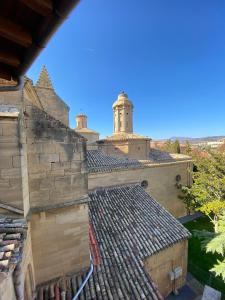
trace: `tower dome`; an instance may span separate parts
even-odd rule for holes
[[[118,96],[116,101],[113,103],[114,123],[114,134],[125,133],[132,133],[133,131],[132,116],[133,106],[132,102],[128,99],[128,95],[124,92],[121,92]]]
[[[122,92],[118,95],[117,99],[113,104],[113,108],[117,106],[124,105],[132,106],[133,108],[133,106],[132,102],[128,99],[128,96],[124,91]]]

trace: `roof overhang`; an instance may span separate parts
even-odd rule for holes
[[[16,1],[12,0],[4,0],[0,2],[0,78],[7,80],[15,79],[17,82],[19,77],[23,76],[40,52],[46,45],[50,38],[65,19],[79,0],[20,0]]]

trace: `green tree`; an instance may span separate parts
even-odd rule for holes
[[[180,145],[179,140],[175,140],[175,142],[173,144],[173,152],[176,153],[181,153]]]
[[[183,186],[179,186],[183,193],[182,193],[181,197],[188,208],[189,209],[193,209],[201,212],[209,217],[214,226],[215,232],[217,232],[218,228],[218,217],[222,214],[225,209],[225,154],[217,152],[210,152],[207,157],[195,156],[194,159],[194,163],[196,167],[197,172],[192,172],[193,182],[192,187]]]
[[[190,155],[191,155],[192,151],[192,149],[189,141],[187,139],[185,142],[185,151],[184,149],[185,154]]]
[[[217,262],[210,271],[215,272],[216,276],[221,276],[225,282],[225,215],[224,213],[218,217],[218,225],[217,232],[215,233],[210,232],[203,230],[205,231],[194,231],[194,235],[198,237],[201,241],[201,245],[203,249],[206,249],[206,252],[216,253],[220,255],[221,259],[218,259]]]
[[[175,140],[175,142],[172,142],[170,139],[166,141],[164,145],[163,150],[170,153],[179,153],[181,152],[179,140]]]
[[[167,152],[171,152],[172,146],[172,142],[170,139],[166,141],[164,145],[163,150]]]

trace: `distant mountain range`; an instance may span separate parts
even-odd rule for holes
[[[189,141],[191,143],[207,142],[210,141],[217,141],[221,139],[224,139],[225,137],[225,136],[210,136],[206,137],[197,138],[185,137],[171,137],[170,140],[175,141],[175,140],[179,140],[181,142]]]

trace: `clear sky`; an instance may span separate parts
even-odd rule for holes
[[[101,136],[110,135],[113,127],[112,120],[112,104],[120,91],[124,90],[132,101],[134,105],[134,129],[137,133],[147,135],[153,138],[168,138],[174,136],[186,136],[197,137],[213,135],[225,135],[225,0],[86,0],[82,0],[51,40],[28,72],[28,76],[36,82],[42,65],[46,65],[58,95],[70,106],[70,122],[71,128],[75,126],[74,116],[81,112],[87,114],[89,127],[100,132]]]

